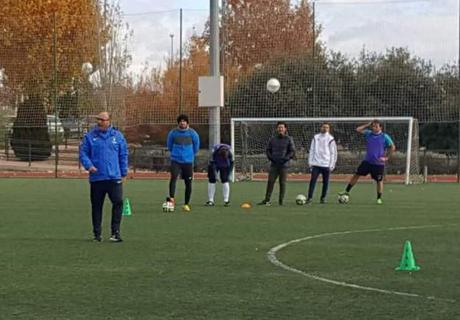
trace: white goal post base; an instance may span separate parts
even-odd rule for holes
[[[384,131],[391,136],[397,148],[385,169],[390,173],[404,176],[404,184],[419,182],[420,175],[418,161],[418,121],[412,117],[359,117],[301,118],[289,117],[291,118],[231,118],[231,145],[235,161],[234,171],[232,175],[232,181],[235,181],[235,170],[244,176],[255,172],[266,171],[268,164],[265,154],[266,145],[275,132],[276,123],[281,121],[287,124],[289,134],[293,137],[297,151],[297,160],[290,166],[293,172],[307,172],[307,162],[310,143],[314,135],[319,132],[320,125],[326,122],[331,125],[331,133],[335,138],[338,149],[338,160],[335,172],[339,174],[353,174],[360,161],[364,158],[365,150],[365,140],[355,131],[356,127],[376,119],[383,123]]]

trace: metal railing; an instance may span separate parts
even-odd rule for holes
[[[29,140],[20,141],[20,146],[13,149],[10,137],[5,137],[3,148],[0,152],[0,171],[43,171],[54,172],[56,159],[56,146],[51,145],[49,149],[49,156],[45,155],[40,160],[35,156],[40,149],[37,145],[37,141]],[[169,152],[163,145],[129,145],[129,162],[131,172],[135,173],[139,171],[150,172],[164,172],[169,170]],[[457,150],[451,149],[445,149],[429,150],[421,148],[418,154],[419,175],[459,175]],[[57,171],[84,171],[79,161],[79,139],[70,139],[63,141],[58,147]],[[199,172],[206,171],[209,158],[209,151],[203,149],[196,155],[195,170]],[[358,154],[352,159],[345,158],[338,161],[343,161],[344,171],[339,173],[349,173],[354,170],[362,154]],[[295,172],[305,171],[306,165],[306,159],[300,155],[298,159],[291,169]],[[262,170],[267,162],[264,154],[253,159],[257,165],[254,170]],[[395,160],[391,173],[397,174],[397,167],[403,164]]]

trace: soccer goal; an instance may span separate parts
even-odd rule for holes
[[[267,171],[268,161],[265,155],[265,149],[269,140],[275,133],[277,121],[284,121],[287,125],[289,134],[293,137],[296,147],[296,160],[292,162],[290,169],[291,173],[306,173],[308,169],[307,162],[310,144],[314,134],[318,133],[321,124],[327,121],[331,126],[331,133],[336,140],[338,151],[338,161],[333,175],[337,176],[354,173],[357,167],[364,157],[366,150],[364,137],[354,130],[359,126],[367,122],[377,119],[383,123],[383,130],[391,136],[395,144],[397,150],[392,156],[386,168],[386,173],[389,180],[399,181],[409,184],[421,181],[420,176],[418,152],[419,148],[418,137],[418,121],[411,117],[358,117],[348,118],[231,118],[231,144],[235,159],[234,180],[243,180],[250,179],[254,174]]]

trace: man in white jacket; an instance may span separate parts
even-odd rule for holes
[[[308,163],[311,170],[311,176],[308,193],[307,203],[311,203],[312,201],[314,191],[318,177],[321,173],[323,181],[322,193],[321,194],[320,203],[325,203],[328,188],[330,172],[334,170],[337,159],[337,147],[334,138],[330,133],[330,125],[327,123],[322,123],[320,129],[320,133],[316,134],[312,140],[310,148]]]

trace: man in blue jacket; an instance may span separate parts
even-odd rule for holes
[[[85,169],[89,171],[90,191],[90,195],[92,210],[92,221],[94,237],[94,241],[101,242],[101,229],[103,204],[107,193],[112,204],[111,236],[109,241],[116,242],[121,242],[120,229],[122,214],[123,200],[122,183],[127,175],[128,171],[128,150],[126,141],[122,133],[111,126],[110,118],[108,112],[102,112],[96,117],[98,125],[86,134],[80,144],[80,161]]]
[[[178,126],[170,131],[167,138],[167,147],[170,152],[171,165],[170,170],[169,196],[166,201],[171,202],[175,205],[175,197],[176,183],[179,173],[185,184],[185,200],[183,208],[182,206],[183,211],[188,212],[191,210],[190,201],[192,191],[193,165],[195,156],[199,150],[200,144],[199,136],[195,130],[189,127],[189,119],[187,115],[182,114],[177,117]]]

